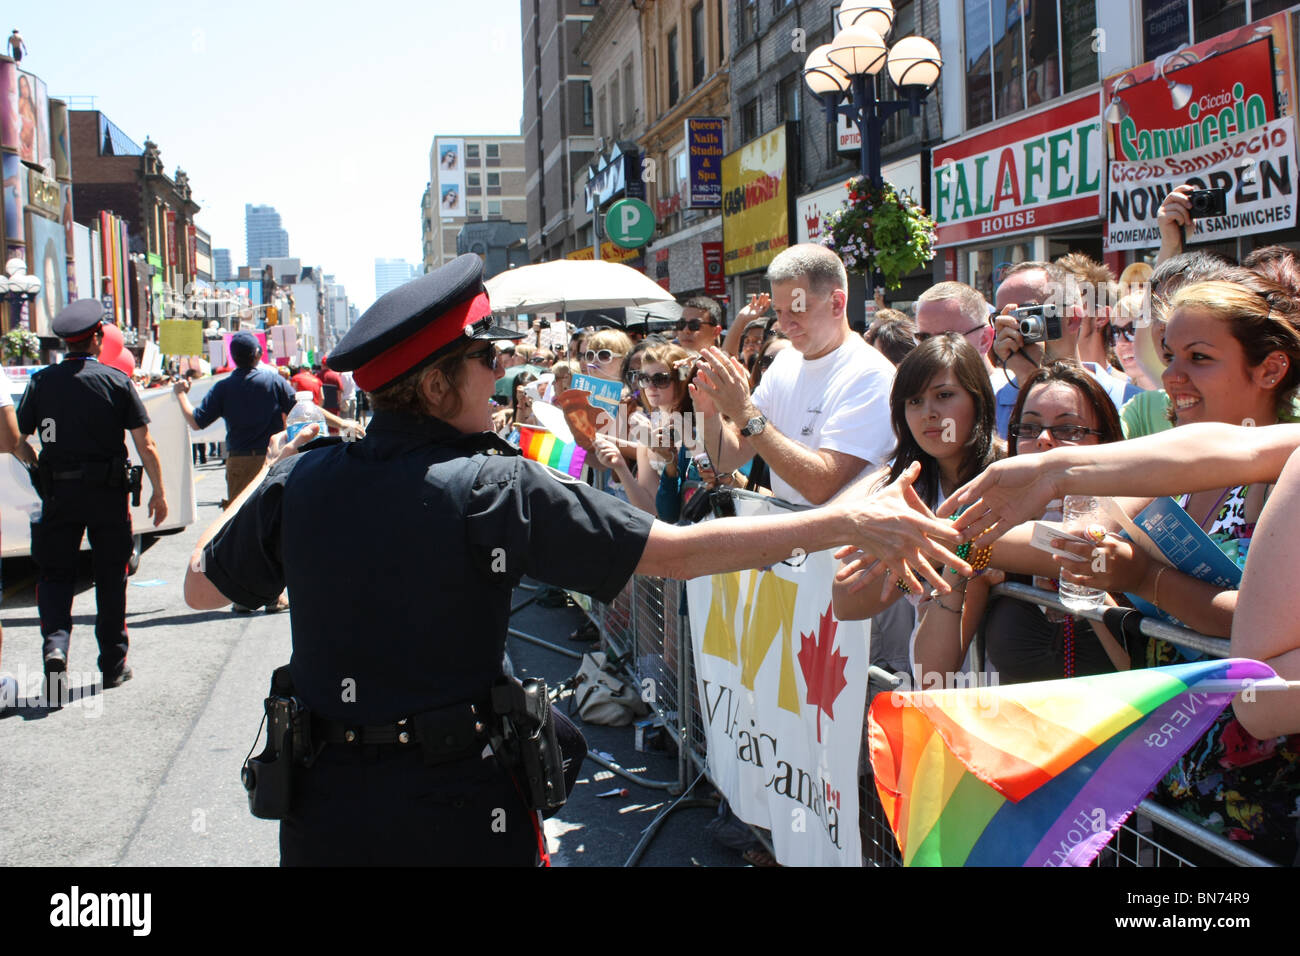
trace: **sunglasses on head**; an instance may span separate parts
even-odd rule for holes
[[[675,379],[673,375],[661,372],[652,374],[640,373],[637,376],[637,382],[643,388],[648,386],[652,386],[659,389],[664,389],[669,387],[674,383]]]
[[[588,364],[606,364],[612,361],[614,357],[614,353],[608,349],[593,350],[589,349],[585,351],[585,359]]]
[[[676,324],[676,331],[688,330],[693,333],[699,331],[703,325],[712,326],[716,324],[711,321],[706,322],[696,318],[690,319],[679,319]]]
[[[918,344],[924,342],[937,335],[942,335],[949,334],[950,331],[965,336],[980,331],[988,326],[985,324],[980,324],[963,331],[953,330],[937,333],[921,332],[919,331],[914,333],[914,337]]]
[[[494,346],[490,346],[472,352],[468,352],[463,356],[465,360],[469,360],[480,361],[489,369],[495,372],[498,368],[499,362],[499,354]]]
[[[1088,435],[1101,435],[1100,431],[1082,426],[1069,424],[1046,426],[1036,423],[1021,423],[1010,427],[1009,432],[1010,437],[1015,441],[1024,440],[1029,441],[1036,440],[1046,429],[1056,441],[1076,443],[1082,441]]]

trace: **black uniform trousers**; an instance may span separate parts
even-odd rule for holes
[[[332,744],[324,747],[312,767],[295,769],[294,809],[280,823],[281,866],[532,866],[539,862],[539,839],[534,823],[537,817],[525,808],[514,782],[495,758],[475,756],[427,767],[418,744],[399,751],[397,745],[361,746]]]
[[[38,566],[37,602],[45,654],[56,648],[67,654],[72,626],[71,614],[80,544],[84,531],[91,546],[97,609],[95,631],[100,651],[99,668],[107,677],[115,676],[125,662],[128,644],[125,616],[128,562],[133,552],[133,536],[126,489],[74,479],[50,481],[39,522],[32,525],[32,555]]]

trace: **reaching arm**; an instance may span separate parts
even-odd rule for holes
[[[636,572],[661,577],[685,578],[772,565],[800,552],[812,553],[841,545],[851,545],[876,558],[918,592],[922,589],[916,573],[930,581],[943,594],[951,589],[933,565],[949,565],[969,575],[969,565],[937,543],[955,540],[951,524],[934,519],[911,488],[920,468],[915,465],[880,493],[869,498],[847,499],[825,507],[788,515],[725,519],[684,527],[655,523]]]
[[[1041,454],[1011,457],[995,463],[946,501],[938,514],[947,516],[968,505],[955,524],[969,540],[991,528],[994,536],[1043,513],[1049,501],[1071,493],[1101,496],[1172,495],[1275,480],[1300,442],[1300,425],[1285,424],[1256,428],[1213,423],[1189,424],[1151,436],[1098,446],[1061,447]]]
[[[148,503],[148,513],[153,519],[153,527],[158,527],[165,520],[168,510],[162,479],[161,466],[156,446],[149,432],[147,425],[130,430],[132,438],[150,482],[152,493]]]
[[[21,439],[15,411],[12,405],[0,409],[0,453],[14,453]]]
[[[173,386],[173,390],[178,400],[182,414],[190,428],[194,430],[202,430],[202,426],[195,420],[193,407],[188,397],[188,392],[190,384],[188,380],[182,379]]]
[[[1300,531],[1300,457],[1293,456],[1284,468],[1254,530],[1241,587],[1242,599],[1231,625],[1231,655],[1265,661],[1284,679],[1300,681],[1300,588],[1295,587],[1294,563],[1295,543]],[[1239,695],[1233,705],[1237,717],[1248,732],[1262,740],[1300,731],[1300,690],[1293,690],[1260,692],[1250,701]]]

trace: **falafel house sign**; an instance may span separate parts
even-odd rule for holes
[[[938,247],[991,239],[1101,218],[1104,141],[1101,125],[1099,95],[1094,92],[1061,102],[1016,121],[943,144],[932,151],[933,203]]]
[[[789,866],[861,866],[857,778],[868,677],[870,622],[835,620],[830,594],[837,565],[830,551],[810,555],[799,554],[771,568],[697,578],[686,582],[699,703],[707,744],[708,773],[742,821],[769,829],[778,861]],[[742,493],[736,495],[738,515],[785,512],[772,500]]]

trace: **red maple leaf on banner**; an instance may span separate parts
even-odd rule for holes
[[[845,676],[847,658],[832,648],[838,624],[832,616],[832,608],[829,604],[826,613],[820,617],[817,634],[800,634],[801,645],[797,656],[807,689],[806,702],[817,707],[817,741],[821,742],[820,718],[823,710],[830,719],[834,719],[833,708],[834,702],[847,684]]]

